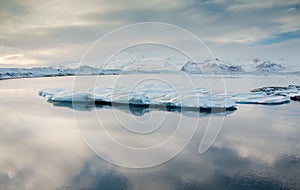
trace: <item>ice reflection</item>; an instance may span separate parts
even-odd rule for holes
[[[50,104],[51,102],[53,106],[60,107],[64,107],[79,111],[92,111],[95,109],[116,109],[132,114],[136,116],[142,116],[152,111],[171,112],[179,113],[189,117],[196,117],[217,115],[221,116],[225,116],[233,113],[236,109],[236,108],[225,109],[219,108],[208,109],[190,108],[173,107],[161,106],[147,106],[143,105],[125,104],[110,104],[106,103],[102,104],[96,104],[93,102],[86,102],[88,103],[80,102],[62,102],[48,101]]]
[[[170,112],[166,110],[153,110],[146,108],[133,111],[127,108],[114,108],[110,106],[96,107],[83,107],[83,109],[73,109],[72,105],[65,105],[53,106],[37,95],[37,91],[44,85],[54,86],[70,79],[50,78],[46,79],[26,79],[23,84],[18,81],[1,81],[0,98],[0,117],[1,121],[0,130],[0,189],[59,189],[63,190],[70,189],[209,189],[300,189],[300,130],[299,126],[300,118],[299,102],[292,102],[288,104],[274,107],[243,105],[236,111],[226,117],[222,130],[215,143],[205,154],[199,155],[197,151],[204,129],[200,127],[189,144],[178,156],[166,163],[155,167],[141,170],[123,168],[114,166],[104,161],[91,152],[85,145],[77,131],[74,122],[73,110],[80,112],[86,120],[85,127],[93,134],[93,123],[90,119],[90,113],[97,111],[103,115],[104,122],[116,136],[125,138],[127,134],[111,125],[111,119],[109,112],[113,109],[117,110],[125,115],[134,112],[141,117],[151,113],[156,116],[166,113],[171,115],[175,118],[179,113],[186,114],[186,112]],[[237,78],[239,79],[231,79],[231,86],[237,87],[237,83],[246,84],[248,80]],[[107,146],[100,136],[97,140],[103,146]],[[185,115],[189,122],[193,122],[195,118]],[[261,82],[257,79],[251,79],[256,86]],[[201,117],[201,121],[205,122],[210,117]],[[71,80],[64,86],[72,85]],[[289,78],[281,78],[282,83]],[[28,87],[24,88],[24,83],[28,84]],[[191,112],[198,116],[199,112]],[[162,138],[167,134],[161,133]]]

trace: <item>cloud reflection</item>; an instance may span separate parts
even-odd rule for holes
[[[114,136],[120,140],[137,141],[142,145],[153,143],[158,139],[133,138],[113,124],[110,112],[113,108],[127,117],[130,110],[126,109],[108,107],[98,108],[92,107],[90,111],[76,109],[66,106],[61,107],[53,106],[37,95],[37,91],[46,83],[52,87],[59,83],[64,87],[71,83],[69,78],[57,79],[28,79],[5,81],[1,81],[0,98],[0,116],[1,120],[0,131],[0,185],[1,189],[93,189],[199,189],[300,189],[300,160],[299,103],[295,102],[275,107],[251,105],[240,105],[239,109],[226,117],[222,130],[213,146],[204,154],[199,155],[197,151],[202,136],[205,129],[200,127],[187,147],[176,157],[165,164],[150,168],[140,170],[117,167],[106,162],[92,153],[83,142],[75,127],[73,111],[80,112],[83,116],[84,127],[92,133],[95,121],[90,119],[93,112],[100,112],[106,126],[110,128]],[[170,114],[172,122],[167,128],[172,129],[180,112],[171,112],[155,110],[149,110],[155,115]],[[103,147],[107,146],[101,135],[94,139]],[[165,138],[169,131],[162,131],[155,137]],[[201,121],[205,123],[209,117],[200,117]],[[184,116],[190,122],[197,118]],[[245,84],[244,79],[239,79],[235,82]],[[158,158],[161,155],[149,155]],[[176,138],[183,138],[179,134]],[[109,156],[109,149],[105,153]],[[187,122],[186,129],[190,127]],[[138,110],[139,114],[144,112]]]

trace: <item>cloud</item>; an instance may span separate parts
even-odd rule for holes
[[[200,1],[192,0],[185,1],[175,0],[160,1],[156,0],[152,1],[131,1],[103,0],[99,1],[93,0],[85,1],[79,0],[55,1],[31,0],[25,2],[15,0],[1,2],[0,11],[0,44],[7,49],[14,48],[21,50],[17,53],[23,53],[25,58],[28,54],[23,52],[49,48],[50,51],[54,46],[64,47],[72,52],[72,46],[77,46],[81,44],[86,48],[104,34],[124,25],[139,22],[153,21],[170,23],[184,28],[194,33],[206,42],[216,45],[228,44],[229,49],[233,43],[240,44],[240,47],[249,46],[256,43],[260,46],[276,43],[280,43],[286,40],[293,40],[300,37],[296,36],[284,38],[278,36],[294,33],[300,30],[300,25],[298,21],[300,4],[297,0],[277,1],[266,0],[262,2],[257,0],[251,1],[246,1],[234,0],[230,1],[216,0],[204,0]],[[62,59],[54,59],[58,62],[68,62],[67,58],[62,55],[56,55]],[[53,63],[54,58],[48,57],[43,62]],[[74,59],[78,59],[78,55],[74,55]]]
[[[36,60],[25,57],[24,54],[8,54],[10,55],[6,55],[2,57],[0,57],[0,64],[7,65],[12,65],[10,64],[19,65],[36,64],[39,62]]]
[[[279,43],[283,41],[291,40],[300,38],[300,31],[295,31],[297,32],[292,32],[280,33],[275,35],[268,38],[263,39],[259,41],[257,41],[253,44],[256,45],[264,45],[276,43]]]
[[[240,1],[238,0],[234,2],[236,3],[230,3],[232,4],[227,7],[228,10],[233,11],[243,12],[244,11],[254,11],[261,10],[265,11],[268,10],[272,10],[284,8],[295,5],[300,3],[296,0],[290,0],[284,1],[274,0],[258,1],[260,0],[244,1]]]

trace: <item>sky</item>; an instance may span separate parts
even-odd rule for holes
[[[126,25],[142,22],[161,22],[175,25],[191,32],[201,39],[210,49],[216,57],[227,59],[245,58],[250,59],[257,57],[264,59],[281,58],[291,60],[295,65],[300,57],[299,53],[300,47],[300,0],[248,0],[156,0],[148,1],[126,0],[32,0],[23,1],[19,0],[0,0],[0,67],[20,67],[53,66],[70,63],[79,62],[85,52],[97,39],[110,32]]]

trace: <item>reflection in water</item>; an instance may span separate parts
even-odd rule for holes
[[[28,79],[5,81],[0,81],[0,117],[1,121],[0,130],[0,189],[50,189],[68,190],[87,189],[182,189],[300,189],[300,130],[299,126],[300,118],[299,101],[274,107],[251,105],[239,105],[239,109],[226,117],[225,121],[220,134],[212,147],[203,154],[199,155],[197,151],[205,128],[198,128],[190,143],[181,153],[167,163],[152,168],[142,169],[129,169],[115,166],[102,160],[90,151],[83,142],[75,126],[73,111],[78,112],[87,120],[85,126],[88,130],[94,123],[89,116],[98,110],[105,124],[117,135],[124,138],[129,137],[126,133],[110,125],[112,119],[108,113],[113,109],[118,110],[127,118],[129,112],[136,115],[147,115],[150,111],[156,117],[166,113],[177,117],[179,113],[185,114],[192,113],[198,117],[206,114],[199,112],[186,112],[181,110],[177,112],[147,108],[125,108],[106,105],[100,106],[60,104],[53,106],[37,95],[37,91],[43,86],[55,87],[59,84],[67,88],[73,83],[69,78],[39,78],[34,79]],[[242,78],[230,79],[232,87],[237,88],[238,84],[260,84],[261,80],[268,81],[264,78],[257,78],[250,80]],[[100,145],[107,146],[101,136],[97,139]],[[186,115],[191,123],[196,118]],[[210,117],[200,117],[201,121],[205,121]],[[265,82],[261,85],[273,84],[273,78],[270,83]],[[282,83],[290,78],[281,78]],[[245,89],[252,89],[249,85]],[[29,86],[24,87],[24,82]],[[285,84],[291,84],[288,80]],[[185,127],[189,128],[189,122]],[[294,79],[299,81],[299,77]],[[63,109],[67,107],[73,109]],[[140,140],[141,144],[145,142]]]
[[[121,104],[113,103],[113,104],[105,102],[101,103],[87,102],[61,102],[51,101],[47,100],[55,106],[60,107],[65,107],[80,111],[91,111],[95,109],[116,109],[132,114],[136,116],[142,116],[147,113],[149,113],[152,111],[160,111],[175,112],[180,113],[186,116],[194,117],[207,116],[207,115],[211,116],[212,114],[215,115],[225,116],[230,114],[234,112],[237,108],[214,108],[210,109],[188,108],[184,108],[172,106],[153,106],[145,105],[125,104]]]
[[[106,184],[114,184],[110,187],[114,189],[237,189],[294,189],[299,186],[298,175],[300,170],[299,161],[299,157],[297,160],[291,155],[280,158],[272,165],[267,165],[264,163],[242,157],[231,149],[225,148],[212,147],[208,152],[199,159],[195,159],[189,158],[195,156],[191,151],[185,151],[178,157],[181,159],[174,159],[164,165],[159,166],[159,168],[154,168],[139,170],[128,170],[120,168],[111,169],[105,173],[101,173],[103,167],[97,158],[92,159],[87,161],[79,174],[73,178],[69,185],[77,189],[97,189],[101,187],[104,189],[110,189]]]
[[[91,161],[85,163],[84,166],[78,175],[73,177],[71,180],[69,185],[70,189],[121,189],[119,190],[126,189],[130,189],[130,185],[128,180],[126,176],[120,174],[113,170],[109,171],[103,172],[103,168],[92,168],[95,166],[90,163],[93,161],[89,160]]]

